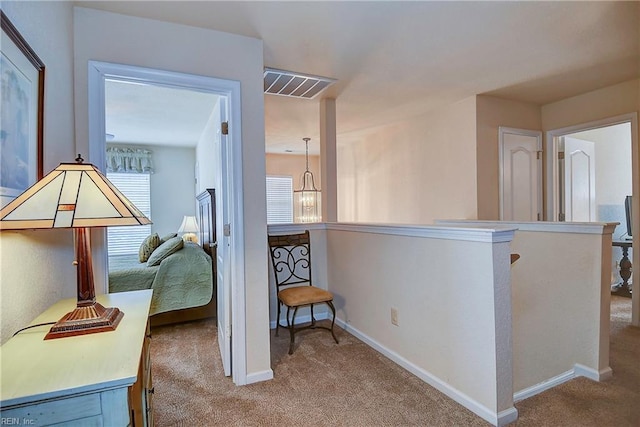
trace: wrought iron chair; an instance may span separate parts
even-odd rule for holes
[[[300,234],[286,235],[268,235],[268,240],[275,279],[278,302],[276,331],[275,335],[278,336],[280,322],[281,306],[286,305],[287,328],[290,334],[290,341],[289,354],[293,354],[295,333],[308,328],[322,328],[330,331],[336,343],[339,342],[334,332],[335,316],[335,308],[333,304],[333,294],[327,290],[321,289],[312,285],[311,264],[311,255],[309,231]],[[333,313],[331,328],[324,326],[318,326],[314,317],[314,304],[326,303]],[[295,319],[298,309],[304,306],[310,306],[311,316],[311,322],[305,326],[296,326]],[[290,320],[290,312],[293,308],[293,314]]]

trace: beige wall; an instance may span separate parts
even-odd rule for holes
[[[640,80],[636,79],[590,92],[549,104],[543,105],[541,109],[543,130],[547,131],[580,124],[620,115],[640,110]]]
[[[434,219],[449,218],[475,219],[477,215],[476,106],[475,97],[471,97],[429,114],[404,121],[358,132],[349,136],[350,143],[338,143],[338,221],[343,222],[360,222],[430,224]]]
[[[25,326],[49,306],[61,298],[74,297],[76,293],[75,269],[71,264],[74,258],[72,233],[67,230],[0,232],[0,325],[0,343],[4,343],[16,331]],[[25,2],[3,1],[1,5],[2,9],[46,66],[44,126],[44,173],[51,171],[61,162],[73,161],[75,155],[73,98],[72,8],[68,2]]]
[[[293,186],[294,190],[300,189],[302,185],[301,179],[306,167],[305,155],[280,154],[266,153],[266,175],[272,175],[291,176],[293,179]],[[309,170],[313,173],[316,188],[322,191],[321,184],[320,157],[316,155],[309,155]]]
[[[507,100],[489,96],[479,95],[477,99],[477,168],[478,219],[491,220],[500,220],[499,169],[499,127],[507,127],[532,130],[542,130],[540,107],[533,104]]]

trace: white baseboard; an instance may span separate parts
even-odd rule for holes
[[[319,320],[332,319],[329,313],[325,311],[319,313],[314,311],[314,319]],[[296,324],[306,323],[311,321],[311,314],[296,316]],[[276,329],[276,321],[270,321],[270,329]],[[281,321],[281,327],[286,324],[286,319],[282,318]],[[338,320],[336,317],[336,324],[338,324]]]
[[[595,381],[601,381],[606,380],[612,377],[613,372],[611,368],[607,367],[599,371],[580,364],[575,364],[574,367],[575,376],[582,376],[591,379]]]
[[[575,364],[573,369],[569,370],[550,379],[537,384],[514,393],[514,402],[518,402],[528,398],[580,376],[588,378],[597,381],[602,381],[612,377],[612,369],[608,367],[599,371],[580,364]]]
[[[398,354],[382,345],[370,337],[340,319],[336,319],[336,324],[382,354],[436,389],[490,423],[496,426],[502,426],[507,424],[516,420],[518,414],[516,408],[512,407],[499,413],[491,410],[453,387],[439,378],[407,360]]]
[[[270,368],[269,370],[260,371],[255,373],[247,374],[246,379],[246,384],[250,384],[269,380],[273,379],[274,375],[273,376],[273,372]]]
[[[514,406],[504,411],[499,412],[497,417],[497,421],[496,425],[500,427],[505,426],[517,420],[518,418],[518,411]]]
[[[546,390],[554,387],[559,385],[572,379],[576,377],[574,370],[572,369],[554,377],[550,379],[526,388],[515,393],[514,394],[514,402],[518,402],[538,394]]]

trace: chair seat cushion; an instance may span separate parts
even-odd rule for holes
[[[281,302],[289,307],[293,307],[325,302],[334,300],[331,292],[312,286],[299,286],[285,289],[278,292],[278,297]]]

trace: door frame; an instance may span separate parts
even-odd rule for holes
[[[230,267],[232,276],[231,285],[231,316],[233,328],[233,335],[231,340],[232,378],[236,384],[242,385],[247,383],[246,358],[246,336],[244,232],[243,177],[242,148],[241,95],[240,82],[210,77],[135,66],[97,61],[88,61],[88,95],[89,161],[103,171],[106,165],[105,116],[105,78],[111,78],[214,93],[227,98],[229,124],[227,137],[229,153],[231,160],[228,173],[229,185],[232,192],[230,209],[231,237]],[[102,251],[102,262],[107,265],[107,251]],[[105,288],[108,288],[108,271],[105,267]],[[106,244],[106,236],[102,236],[102,242]]]
[[[631,124],[632,187],[632,223],[637,230],[633,234],[632,245],[636,248],[640,248],[640,150],[638,138],[638,114],[634,112],[548,131],[545,135],[546,162],[545,211],[545,218],[548,222],[557,220],[559,211],[559,195],[557,190],[559,186],[558,150],[559,138],[574,133],[625,123]],[[632,324],[640,327],[640,292],[634,292],[632,300]],[[632,265],[640,266],[640,250],[633,250]],[[632,273],[633,283],[640,284],[640,268],[635,268]]]

